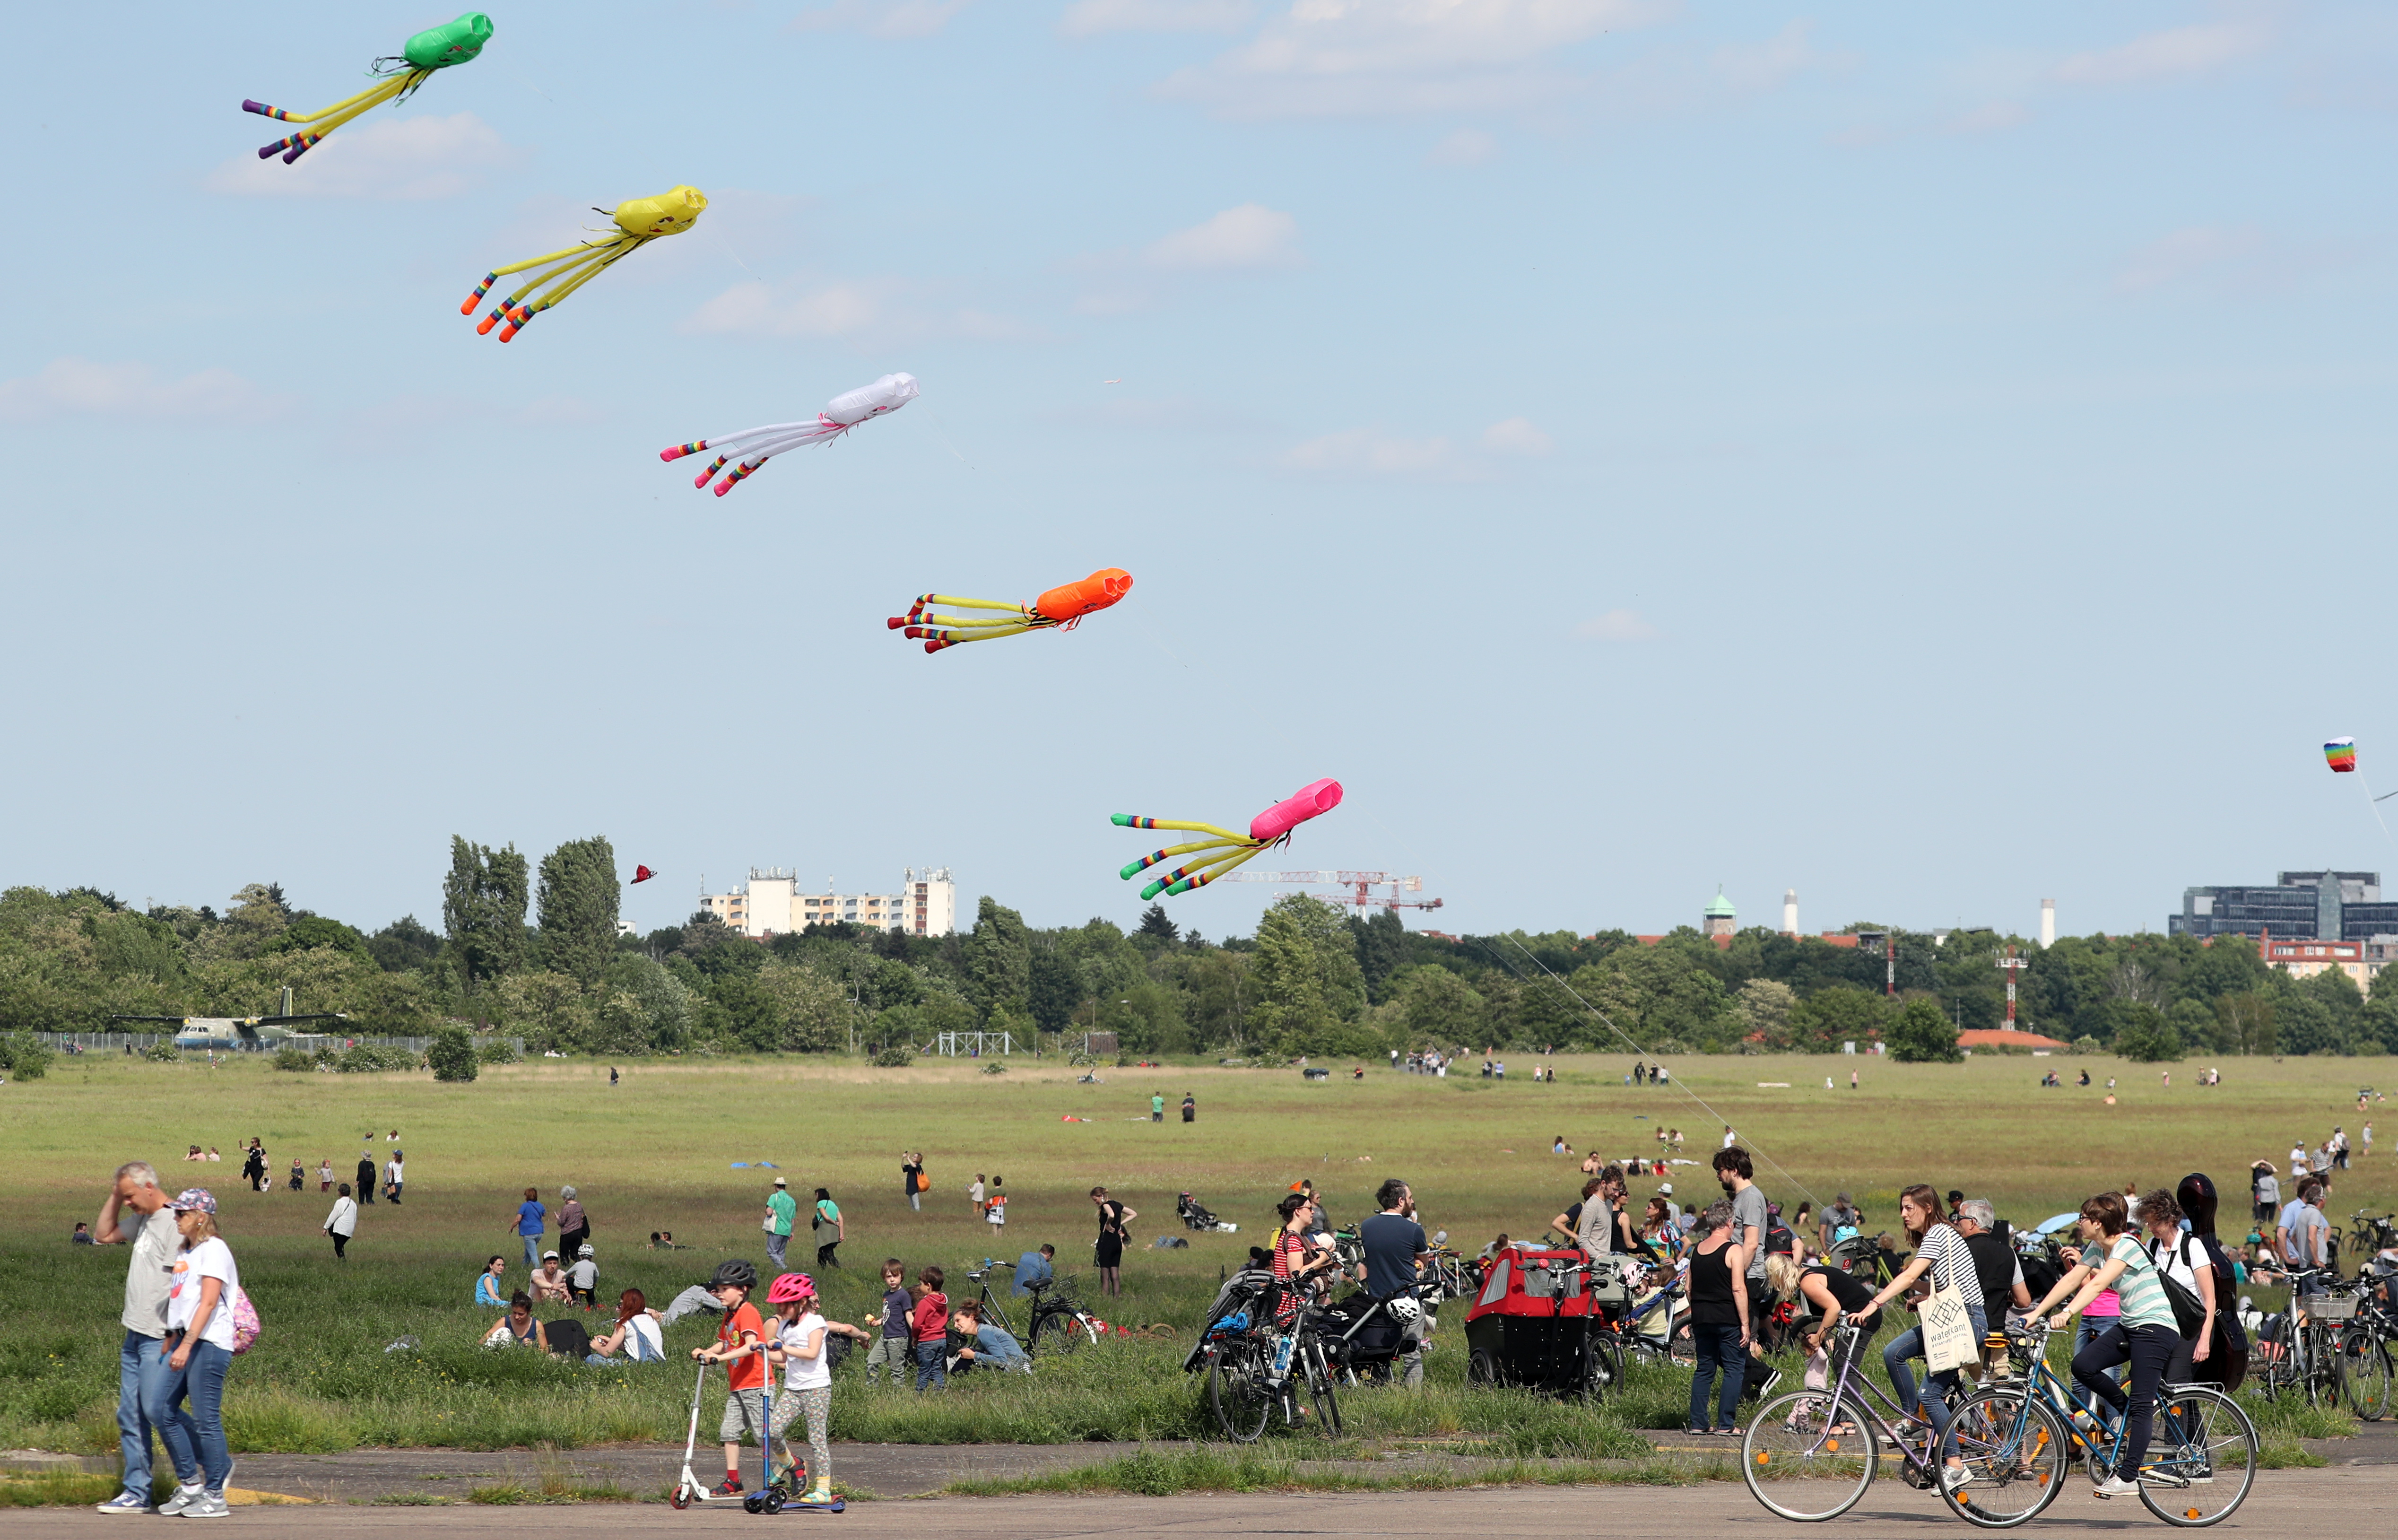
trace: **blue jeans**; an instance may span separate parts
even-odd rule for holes
[[[1908,1364],[1925,1353],[1920,1327],[1907,1330],[1883,1348],[1883,1360],[1901,1408],[1913,1415],[1919,1393]],[[1950,1419],[1945,1394],[1959,1387],[1959,1371],[1952,1370],[1931,1375],[1925,1386],[1924,1410],[1933,1429],[1946,1447]],[[1987,1317],[1983,1306],[1967,1305],[1972,1329],[1977,1345],[1987,1334]]]
[[[947,1373],[946,1363],[946,1341],[915,1344],[913,1349],[917,1366],[915,1387],[921,1393],[929,1384],[946,1389]]]
[[[1688,1428],[1702,1429],[1708,1426],[1707,1405],[1718,1369],[1722,1372],[1721,1391],[1717,1398],[1717,1425],[1727,1429],[1735,1425],[1737,1407],[1745,1383],[1746,1355],[1740,1343],[1741,1328],[1737,1325],[1693,1324],[1691,1329],[1696,1361],[1691,1383]]]
[[[168,1371],[160,1340],[128,1330],[120,1350],[120,1397],[117,1414],[123,1466],[123,1489],[147,1498],[151,1480],[151,1433],[164,1425],[164,1388]]]
[[[222,1418],[222,1393],[232,1357],[231,1351],[205,1342],[194,1343],[184,1370],[179,1371],[165,1363],[157,1429],[182,1485],[201,1480],[209,1492],[222,1493],[232,1465]]]
[[[540,1263],[539,1252],[542,1236],[536,1234],[522,1236],[525,1260],[528,1274],[539,1271]]]

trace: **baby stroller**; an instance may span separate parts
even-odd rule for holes
[[[1190,1192],[1186,1191],[1178,1196],[1177,1213],[1188,1229],[1197,1232],[1237,1233],[1239,1226],[1235,1223],[1219,1221],[1213,1212],[1198,1202]]]

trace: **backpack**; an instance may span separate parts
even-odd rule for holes
[[[1763,1238],[1763,1250],[1769,1254],[1792,1254],[1795,1250],[1795,1240],[1792,1233],[1781,1220],[1775,1219],[1771,1222]]]
[[[233,1354],[238,1356],[246,1353],[263,1334],[263,1324],[251,1300],[245,1290],[236,1284],[232,1306],[233,1332]]]

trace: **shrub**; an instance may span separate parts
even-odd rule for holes
[[[273,1068],[278,1072],[296,1073],[307,1073],[316,1069],[318,1061],[317,1054],[311,1049],[288,1042],[278,1047],[273,1056]]]
[[[870,1061],[873,1066],[885,1068],[905,1067],[914,1062],[915,1055],[908,1047],[895,1045],[885,1047],[875,1054]]]
[[[333,1068],[343,1074],[369,1073],[415,1069],[421,1061],[416,1055],[403,1048],[360,1044],[337,1053],[332,1060]]]
[[[2102,1046],[2098,1039],[2092,1035],[2084,1034],[2075,1039],[2072,1046],[2075,1054],[2088,1054],[2101,1051]]]
[[[980,1073],[987,1075],[998,1075],[1007,1074],[1007,1065],[994,1061],[984,1064]]]
[[[478,1055],[473,1039],[463,1026],[452,1024],[441,1028],[425,1054],[437,1082],[468,1083],[476,1079],[479,1070]]]
[[[513,1041],[505,1038],[494,1037],[480,1041],[476,1047],[476,1055],[482,1065],[501,1065],[519,1062],[522,1057]]]
[[[182,1057],[181,1051],[170,1038],[163,1038],[143,1050],[143,1057],[150,1060],[159,1062],[175,1062]]]
[[[13,1073],[20,1079],[39,1079],[45,1075],[53,1057],[51,1050],[40,1044],[29,1032],[10,1032],[0,1035],[0,1070]]]

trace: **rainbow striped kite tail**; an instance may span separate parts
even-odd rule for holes
[[[922,633],[930,639],[924,642],[924,650],[928,655],[959,644],[958,641],[945,633],[925,631]],[[911,629],[910,635],[918,634],[915,630]]]
[[[506,323],[500,333],[499,340],[504,344],[509,341],[529,324],[544,306],[518,305],[513,307],[502,307]]]
[[[715,495],[721,497],[726,494],[732,488],[747,479],[766,463],[768,456],[752,465],[747,464],[735,466],[734,470],[718,482],[714,489]]]
[[[1168,857],[1169,851],[1161,849],[1130,862],[1120,871],[1120,877],[1126,879],[1165,860]],[[1168,873],[1169,878],[1179,873]]]
[[[1193,876],[1180,878],[1165,885],[1163,890],[1166,897],[1191,891],[1206,885],[1213,880],[1217,874],[1212,871]]]
[[[257,101],[245,99],[241,107],[245,112],[266,116],[278,121],[290,121],[290,115],[285,110]]]
[[[322,141],[330,130],[306,132],[284,142],[291,146],[281,157],[284,164],[290,165],[310,149]]]
[[[1159,825],[1155,817],[1134,815],[1116,814],[1111,816],[1112,823],[1117,826],[1139,829],[1154,829]]]
[[[1146,884],[1138,896],[1142,899],[1151,899],[1166,891],[1168,885],[1163,878]]]
[[[676,459],[705,451],[707,447],[707,441],[703,439],[669,448],[659,453],[660,459],[665,462],[670,462]]]
[[[723,467],[730,457],[725,454],[719,454],[716,458],[694,480],[694,485],[695,489],[705,490],[716,473]]]
[[[471,316],[475,308],[490,292],[496,283],[499,274],[494,271],[488,274],[475,288],[467,300],[462,304],[460,310],[461,316]]]

